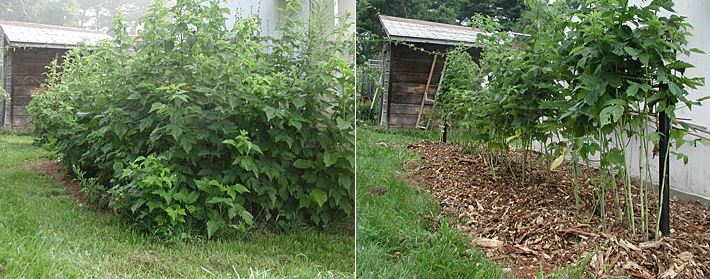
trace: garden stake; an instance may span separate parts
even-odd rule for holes
[[[663,236],[667,236],[670,234],[669,221],[669,163],[668,152],[670,131],[669,118],[665,112],[661,111],[659,114],[659,123],[658,128],[661,135],[659,145],[660,143],[659,152],[659,192],[660,196],[659,200],[661,208],[660,213],[660,220],[659,222],[660,230]],[[665,84],[660,90],[665,91]]]

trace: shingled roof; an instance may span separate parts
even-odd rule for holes
[[[11,47],[35,47],[48,48],[69,49],[75,47],[78,43],[83,42],[89,45],[93,45],[104,39],[111,39],[111,36],[98,31],[67,27],[32,23],[8,21],[0,21],[0,29]]]
[[[477,35],[484,34],[482,31],[470,27],[454,25],[397,17],[380,15],[379,18],[385,32],[390,39],[400,41],[422,43],[428,43],[450,45],[457,45],[461,44],[470,46],[475,44]]]

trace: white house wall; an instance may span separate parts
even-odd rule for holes
[[[688,154],[689,160],[687,166],[680,160],[676,160],[674,156],[670,155],[670,183],[671,189],[710,200],[710,147],[699,146],[681,148],[681,152]],[[689,23],[693,25],[692,36],[688,39],[690,48],[698,48],[710,53],[710,7],[710,1],[704,0],[700,1],[694,0],[676,0],[675,9],[678,15],[686,16]],[[690,76],[705,77],[706,81],[710,84],[710,55],[692,53],[687,59],[689,63],[694,64],[696,68],[688,69],[686,73]],[[686,109],[680,110],[676,117],[692,119],[693,123],[706,127],[710,127],[710,102],[706,102],[703,106],[693,108],[691,112]],[[690,90],[690,99],[696,99],[710,94],[710,85],[707,85],[696,90]],[[629,149],[632,153],[629,163],[633,166],[637,165],[639,152],[637,143],[632,143]],[[652,170],[654,182],[658,182],[658,156],[652,160]],[[644,1],[638,0],[632,0],[630,3],[643,5]]]
[[[258,16],[261,20],[261,26],[262,34],[266,36],[274,36],[278,35],[276,29],[281,19],[282,21],[281,11],[285,6],[286,0],[228,0],[223,5],[230,9],[230,15],[228,21],[229,26],[233,25],[235,19],[250,16]],[[337,14],[341,16],[346,14],[350,14],[350,22],[353,23],[352,30],[354,34],[355,0],[322,0],[321,2],[328,10],[332,12],[327,20],[331,20],[336,21],[332,14]],[[309,13],[314,1],[306,0],[302,0],[302,5],[304,9],[303,15],[305,21],[308,21]]]
[[[278,23],[281,18],[281,14],[280,10],[285,7],[285,0],[230,0],[223,4],[230,9],[230,14],[228,21],[229,26],[233,25],[236,18],[240,18],[252,16],[256,16],[261,19],[261,26],[262,34],[266,36],[274,36],[275,34]]]

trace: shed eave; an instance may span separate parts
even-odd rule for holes
[[[76,47],[78,45],[70,44],[58,44],[38,43],[16,42],[11,42],[7,45],[10,47],[17,48],[38,48],[59,49],[72,49]]]
[[[450,45],[455,46],[462,45],[470,47],[475,47],[477,44],[474,42],[452,41],[450,40],[441,40],[424,38],[408,37],[393,36],[389,36],[392,41],[397,41],[417,43],[424,43],[442,45]]]

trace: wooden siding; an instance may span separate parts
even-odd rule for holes
[[[12,91],[11,98],[10,123],[12,129],[25,129],[29,128],[27,106],[31,99],[31,95],[39,88],[46,78],[46,67],[56,58],[60,59],[67,50],[55,49],[25,48],[10,49],[11,55],[12,67],[10,81],[10,86]]]
[[[388,128],[393,129],[410,128],[414,128],[421,103],[434,56],[425,52],[414,50],[407,46],[401,45],[392,46],[390,64],[391,77],[387,87],[389,90],[388,100],[389,106]],[[431,99],[435,98],[438,83],[445,60],[439,57],[435,66],[428,92]],[[428,46],[427,49],[438,51],[446,51],[446,46]],[[431,105],[427,104],[424,109],[425,114],[431,109]]]
[[[384,80],[385,96],[383,94],[381,125],[391,129],[415,128],[417,117],[434,56],[429,53],[416,50],[404,45],[386,45],[383,53],[384,73],[387,73]],[[430,99],[435,99],[440,77],[444,66],[445,58],[440,56],[437,60],[427,94]],[[430,51],[444,53],[453,47],[449,46],[426,44],[415,45]],[[469,51],[474,61],[478,61],[481,51],[472,47]],[[424,115],[432,108],[432,104],[426,104],[424,108]]]

